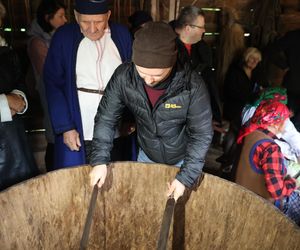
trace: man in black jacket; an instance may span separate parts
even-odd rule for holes
[[[183,64],[189,63],[192,69],[202,76],[210,95],[212,112],[215,126],[216,125],[215,129],[218,130],[222,123],[220,105],[220,97],[215,82],[215,76],[213,68],[213,60],[212,51],[210,47],[203,39],[205,32],[205,19],[204,12],[199,8],[195,6],[186,6],[181,10],[177,19],[175,22],[175,30],[178,35],[176,42],[178,50],[178,63]]]
[[[148,23],[136,33],[133,48],[133,62],[123,64],[116,69],[106,89],[95,118],[95,123],[91,163],[94,167],[90,175],[92,186],[97,183],[100,188],[105,181],[107,170],[106,164],[110,161],[110,154],[115,128],[125,106],[135,115],[139,151],[138,161],[147,162],[153,162],[179,166],[180,170],[169,187],[168,194],[173,194],[176,200],[183,194],[185,187],[192,187],[201,173],[205,157],[212,138],[211,112],[208,93],[201,77],[190,69],[189,65],[176,65],[177,52],[175,43],[176,35],[168,24],[158,22]]]

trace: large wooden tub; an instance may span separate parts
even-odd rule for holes
[[[254,194],[234,184],[213,176],[205,174],[203,181],[197,191],[190,194],[189,199],[182,199],[175,210],[174,222],[171,228],[168,249],[294,249],[300,249],[300,229],[270,204]],[[11,249],[79,249],[80,241],[89,204],[92,189],[89,185],[88,175],[90,168],[86,166],[52,172],[20,184],[0,193],[0,250]],[[174,178],[178,169],[157,164],[125,163],[116,163],[110,170],[106,184],[99,193],[90,235],[89,249],[155,249],[166,200],[165,193],[166,183]]]

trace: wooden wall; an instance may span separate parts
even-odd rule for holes
[[[221,10],[225,8],[230,8],[234,9],[239,17],[239,20],[243,26],[248,27],[251,25],[252,18],[255,11],[261,0],[110,0],[110,3],[112,11],[112,20],[127,24],[127,17],[133,13],[136,10],[142,9],[150,12],[155,20],[170,21],[183,6],[190,5],[195,5],[201,8],[218,8]],[[2,0],[8,10],[8,16],[6,22],[7,26],[13,27],[16,32],[20,32],[20,28],[26,28],[34,17],[36,8],[41,0]],[[294,29],[300,28],[300,0],[277,0],[280,2],[281,10],[280,31],[283,32]],[[218,31],[218,26],[217,22],[220,11],[215,11],[206,11],[207,32],[213,32]],[[74,0],[62,0],[68,6],[67,17],[72,20],[73,12],[73,6]],[[172,3],[176,7],[172,10]],[[171,14],[170,11],[170,5],[171,7]]]
[[[145,10],[152,14],[154,20],[161,20],[167,22],[173,19],[184,6],[191,5],[195,5],[204,9],[206,16],[206,34],[204,38],[213,48],[218,48],[219,36],[222,29],[220,22],[223,11],[230,9],[237,15],[238,21],[243,27],[246,32],[250,33],[259,30],[264,36],[266,32],[270,32],[264,25],[257,23],[259,19],[256,15],[262,15],[260,11],[263,5],[267,10],[272,12],[267,4],[271,5],[277,2],[279,7],[277,11],[278,15],[273,28],[277,37],[290,30],[300,28],[300,0],[231,0],[110,0],[110,5],[112,12],[111,20],[119,22],[128,25],[127,17],[137,10]],[[21,48],[25,48],[26,42],[26,37],[25,30],[35,16],[35,12],[40,0],[2,0],[8,11],[8,14],[5,23],[5,28],[11,28],[11,32],[4,32],[7,39],[14,47]],[[73,8],[74,0],[63,0],[67,7],[67,16],[69,20],[73,21]],[[264,39],[271,39],[267,37],[259,38],[255,34],[256,43],[262,43],[263,45],[267,42],[260,42]],[[248,36],[248,45],[254,45],[260,47],[260,44],[256,44]],[[269,17],[270,21],[273,17],[266,16],[266,23]]]
[[[278,12],[278,16],[276,22],[276,29],[280,37],[282,35],[288,31],[300,28],[300,0],[266,0],[262,1],[258,0],[180,0],[180,8],[181,8],[187,5],[192,4],[201,8],[219,8],[221,11],[205,11],[206,15],[207,33],[215,32],[219,33],[221,28],[218,22],[220,16],[222,10],[231,9],[237,14],[239,23],[244,27],[245,31],[251,33],[258,20],[257,19],[258,12],[262,11],[260,8],[268,6],[265,12],[266,19],[270,18],[270,11]],[[276,10],[271,10],[274,6],[277,1],[278,9]],[[209,41],[214,41],[214,37],[206,38]]]

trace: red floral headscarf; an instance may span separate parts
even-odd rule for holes
[[[265,129],[269,126],[275,125],[279,124],[283,122],[288,118],[289,118],[290,114],[289,110],[286,105],[278,101],[264,101],[260,103],[260,104],[257,108],[253,116],[250,121],[250,122],[245,124],[240,131],[237,142],[241,143],[243,138],[252,132],[259,128]]]

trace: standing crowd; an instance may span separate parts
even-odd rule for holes
[[[278,40],[273,49],[285,53],[286,64],[279,63],[274,55],[272,63],[285,72],[280,87],[274,85],[272,81],[265,81],[260,63],[264,55],[255,47],[246,48],[242,58],[235,58],[226,72],[221,92],[217,88],[211,48],[203,39],[205,32],[205,14],[195,6],[184,7],[171,25],[161,22],[154,22],[148,13],[139,11],[129,17],[131,32],[124,26],[110,21],[111,12],[107,1],[75,0],[74,14],[76,22],[67,24],[64,5],[58,0],[42,0],[29,30],[28,52],[44,112],[44,123],[48,145],[45,160],[48,171],[87,164],[93,167],[90,176],[91,185],[98,185],[99,189],[105,182],[109,162],[126,160],[161,163],[178,166],[178,172],[168,187],[167,194],[177,199],[182,196],[186,188],[192,188],[200,177],[214,133],[224,133],[223,120],[229,121],[229,129],[224,138],[224,154],[218,159],[222,164],[222,170],[230,172],[231,179],[270,201],[299,225],[300,221],[300,201],[297,181],[288,169],[300,160],[299,107],[299,94],[295,83],[299,77],[299,71],[291,47],[300,41],[299,33],[290,34]],[[0,75],[1,79],[0,94],[1,142],[0,161],[0,190],[38,174],[37,168],[25,139],[26,135],[18,115],[26,111],[27,105],[26,96],[19,85],[18,58],[0,36]],[[0,3],[0,25],[5,13],[5,7]]]

